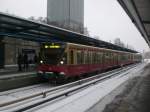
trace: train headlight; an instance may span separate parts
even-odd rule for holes
[[[40,63],[43,64],[43,61],[41,59]]]
[[[64,64],[64,61],[60,61],[60,64]]]

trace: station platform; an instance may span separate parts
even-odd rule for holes
[[[18,71],[18,69],[17,64],[15,67],[15,65],[13,66],[7,66],[3,69],[0,69],[0,92],[9,90],[18,88],[27,86],[40,83],[43,81],[37,76],[36,71],[35,65],[30,65],[28,69],[26,70]]]
[[[110,104],[106,106],[105,110],[102,112],[150,112],[150,62],[148,65],[143,68],[143,70],[139,76],[134,78],[131,80],[130,81],[126,87],[126,89],[113,100]]]
[[[27,70],[22,69],[24,70],[20,71],[18,71],[18,66],[16,65],[6,65],[4,68],[0,69],[0,77],[4,75],[10,75],[20,73],[31,72],[32,70],[32,72],[36,70],[35,66],[33,63],[32,66],[31,64]]]

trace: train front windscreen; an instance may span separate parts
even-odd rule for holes
[[[64,54],[65,46],[66,46],[65,43],[44,43],[46,44],[42,44],[41,53],[41,62],[40,63],[48,64],[52,65],[56,65],[59,64]]]

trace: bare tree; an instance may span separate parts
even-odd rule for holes
[[[34,16],[32,16],[27,19],[31,20],[36,20]]]
[[[124,44],[120,39],[121,38],[117,38],[114,40],[114,44],[119,46],[122,47],[133,50],[135,50],[134,47],[128,44]]]
[[[93,36],[94,39],[100,40],[100,37],[96,35],[97,36]]]
[[[45,17],[39,17],[35,20],[42,23],[47,23],[47,18]]]
[[[114,40],[114,44],[120,46],[121,47],[125,47],[125,44],[119,39],[121,38],[117,38]]]
[[[90,36],[89,32],[87,27],[84,27],[84,35]]]
[[[45,17],[40,17],[36,18],[32,16],[28,18],[30,20],[42,23],[47,23],[47,18]]]

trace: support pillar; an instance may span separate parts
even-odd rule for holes
[[[5,58],[5,50],[4,43],[2,42],[4,38],[2,37],[0,37],[0,69],[3,68],[4,68]]]

